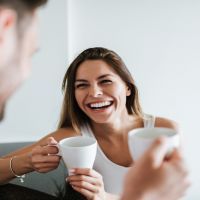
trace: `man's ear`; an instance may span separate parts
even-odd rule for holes
[[[131,90],[127,85],[126,87],[126,96],[130,96],[131,94]]]
[[[7,34],[11,29],[15,28],[17,17],[17,16],[14,10],[8,9],[0,8],[0,42],[2,42],[2,41]]]

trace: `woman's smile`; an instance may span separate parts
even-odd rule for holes
[[[112,115],[112,120],[115,118],[115,113],[119,113],[116,115],[120,115],[126,111],[126,105],[127,87],[125,83],[108,64],[101,60],[89,60],[82,63],[79,67],[76,74],[75,90],[75,94],[77,102],[80,108],[84,111],[86,115],[94,121],[101,123],[106,122],[110,122]]]
[[[113,104],[113,101],[102,101],[102,102],[88,103],[87,105],[90,109],[95,110],[100,110],[105,109],[109,107]]]
[[[93,115],[96,120],[99,117],[103,117],[103,116],[107,118],[112,113],[114,109],[113,108],[113,101],[97,101],[95,102],[86,104],[86,110],[85,110],[92,119],[94,117],[92,117]]]

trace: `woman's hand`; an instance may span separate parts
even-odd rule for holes
[[[30,156],[30,161],[32,166],[35,171],[43,173],[48,172],[52,170],[57,168],[59,164],[60,160],[60,156],[55,154],[59,153],[58,152],[58,148],[56,147],[57,143],[57,142],[53,137],[49,137],[43,144],[32,149]]]
[[[76,169],[74,169],[70,170],[71,176],[67,177],[67,181],[71,184],[72,188],[83,195],[89,200],[105,200],[106,198],[106,193],[104,189],[104,185],[102,177],[99,173],[92,169],[88,169],[78,168]]]

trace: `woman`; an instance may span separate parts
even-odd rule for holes
[[[88,199],[92,196],[96,195],[99,199],[117,199],[122,189],[122,185],[124,176],[132,162],[128,147],[128,132],[133,129],[141,127],[164,127],[177,129],[175,122],[167,119],[145,115],[143,114],[138,97],[138,91],[131,75],[121,58],[114,52],[104,48],[98,47],[88,49],[82,52],[70,65],[64,77],[62,88],[64,93],[64,98],[60,122],[58,130],[52,133],[33,145],[10,155],[7,157],[12,157],[12,173],[20,174],[29,172],[35,170],[41,172],[46,172],[56,168],[60,160],[59,156],[55,155],[47,156],[50,154],[56,154],[58,149],[54,146],[50,146],[46,144],[56,144],[63,138],[80,135],[86,135],[91,137],[95,137],[98,142],[97,156],[94,165],[94,169],[73,169],[73,175],[67,178],[73,189],[81,193]],[[5,180],[14,176],[9,173],[3,176]],[[18,165],[20,159],[22,164]]]

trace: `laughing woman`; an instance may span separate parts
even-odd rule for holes
[[[74,169],[73,175],[67,178],[73,189],[79,192],[88,199],[117,199],[122,190],[123,178],[132,163],[131,156],[128,147],[128,131],[142,127],[164,127],[177,129],[176,125],[173,121],[163,118],[143,114],[138,97],[138,91],[131,75],[121,58],[114,52],[104,48],[99,47],[88,49],[82,52],[70,65],[64,77],[62,88],[64,93],[64,97],[62,111],[58,130],[50,134],[33,145],[8,156],[16,156],[13,160],[13,167],[16,174],[23,174],[35,170],[41,172],[47,172],[57,167],[61,158],[56,155],[47,155],[57,153],[57,147],[46,145],[48,140],[48,144],[55,144],[63,138],[80,135],[85,135],[96,138],[98,142],[98,147],[97,154],[93,169]],[[3,179],[13,178],[12,174],[6,174]],[[17,165],[17,162],[21,159],[25,164]]]
[[[152,127],[156,126],[176,129],[176,124],[170,120],[162,118],[157,118],[143,114],[139,101],[137,88],[131,75],[121,58],[113,51],[103,48],[91,48],[82,52],[72,63],[69,67],[65,75],[62,86],[64,94],[64,98],[62,112],[59,127],[63,131],[53,136],[57,139],[56,135],[60,135],[61,138],[65,137],[71,133],[75,135],[84,135],[96,138],[98,142],[98,147],[96,159],[94,165],[94,170],[76,169],[74,176],[68,177],[68,181],[70,182],[74,189],[80,192],[87,197],[92,196],[92,193],[97,193],[102,199],[106,195],[105,191],[112,194],[119,195],[122,190],[123,178],[132,162],[128,147],[128,132],[133,129],[141,127]]]

